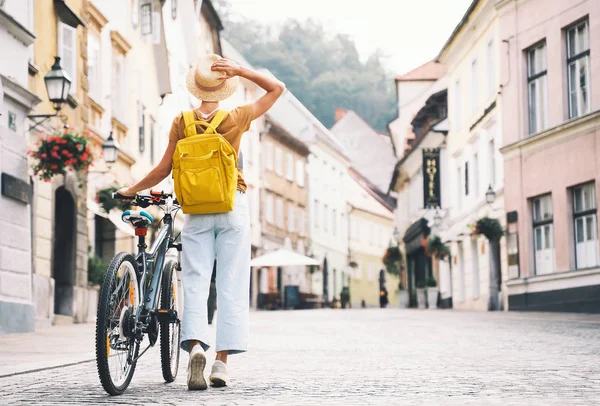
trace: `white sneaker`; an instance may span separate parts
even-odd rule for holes
[[[203,390],[207,389],[207,383],[204,376],[204,371],[206,364],[206,357],[204,351],[199,344],[194,346],[190,354],[188,367],[187,382],[189,390]]]
[[[228,376],[226,364],[221,361],[217,360],[213,365],[211,374],[209,378],[210,380],[211,386],[216,387],[223,387],[228,386],[229,382],[229,376]]]

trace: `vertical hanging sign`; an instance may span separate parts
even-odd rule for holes
[[[424,201],[424,208],[441,208],[440,179],[440,151],[439,147],[434,149],[423,149],[423,161]]]

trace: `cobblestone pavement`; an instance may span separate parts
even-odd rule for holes
[[[251,317],[251,352],[230,357],[231,386],[223,389],[210,389],[202,392],[187,392],[185,376],[188,355],[183,354],[179,376],[173,384],[164,384],[160,371],[158,349],[152,349],[139,362],[130,387],[124,395],[111,398],[104,393],[98,381],[95,362],[0,378],[0,404],[122,404],[133,405],[162,404],[257,405],[374,404],[387,405],[406,404],[547,405],[600,404],[600,318],[594,316],[506,313],[471,313],[425,310],[371,309],[282,312],[252,312]]]

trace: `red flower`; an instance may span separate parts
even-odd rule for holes
[[[42,153],[40,156],[41,159],[43,159],[47,158],[47,154],[46,153]]]
[[[83,162],[87,161],[89,156],[88,153],[89,152],[86,152],[82,154],[81,157],[81,161],[83,161]]]
[[[59,159],[60,157],[57,152],[53,151],[51,154],[52,157],[56,159]]]
[[[64,149],[61,151],[62,155],[68,156],[70,154],[68,150]]]
[[[56,164],[54,164],[50,166],[50,169],[54,170],[58,169],[58,165]]]
[[[57,151],[61,148],[57,145],[56,145],[51,148],[55,151]]]

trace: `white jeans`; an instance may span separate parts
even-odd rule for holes
[[[215,256],[217,263],[216,276],[217,298],[216,351],[227,351],[231,354],[247,351],[248,336],[250,265],[251,250],[250,243],[250,225],[247,198],[244,193],[237,191],[234,210],[227,213],[200,215],[186,215],[182,235],[182,278],[184,294],[184,308],[182,324],[181,348],[190,351],[189,340],[198,340],[206,351],[209,346],[209,335],[207,315],[207,302]]]

